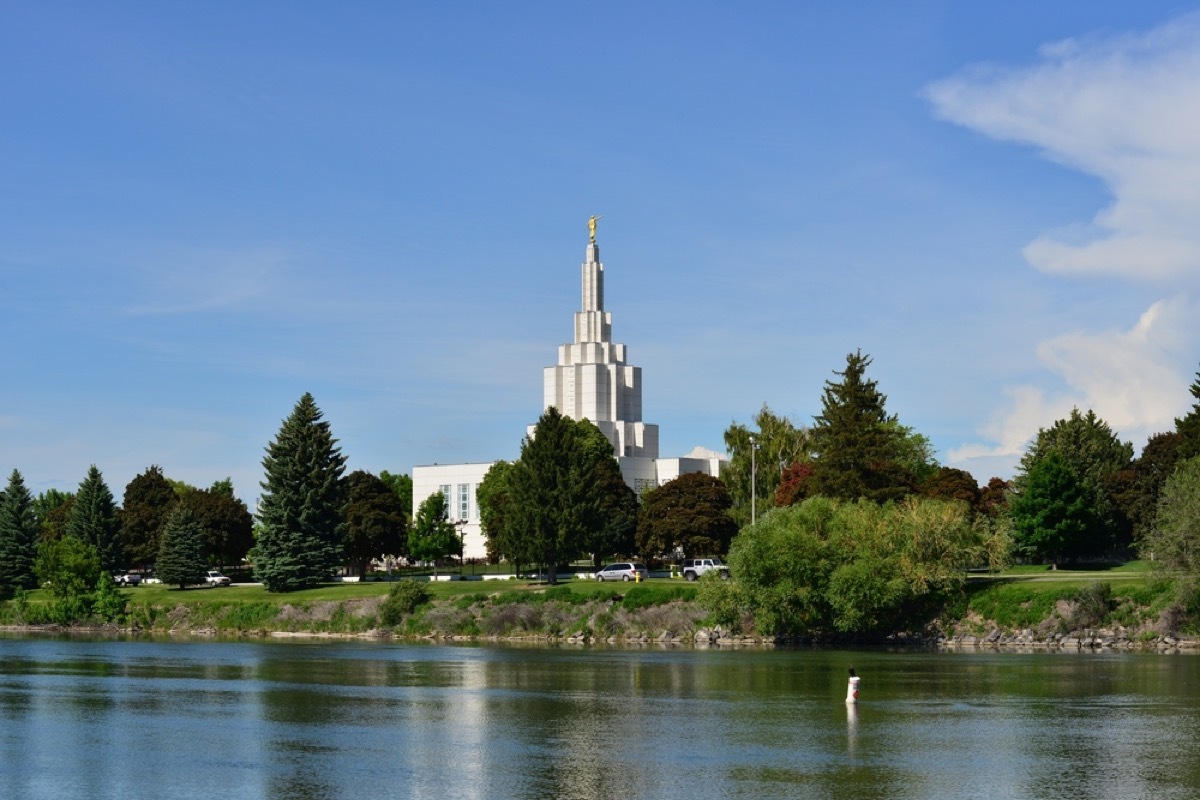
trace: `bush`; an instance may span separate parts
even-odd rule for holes
[[[674,586],[670,587],[652,586],[635,586],[627,591],[621,603],[626,609],[631,610],[666,604],[678,600],[691,601],[696,599],[697,591],[693,586]]]
[[[1075,603],[1075,609],[1068,623],[1073,630],[1081,630],[1100,626],[1107,618],[1112,609],[1112,586],[1106,582],[1094,582],[1085,587],[1076,590],[1072,598]]]
[[[415,610],[429,602],[430,598],[430,592],[424,584],[409,580],[402,580],[395,583],[380,608],[380,621],[383,626],[392,627],[399,625],[405,617],[411,615]]]

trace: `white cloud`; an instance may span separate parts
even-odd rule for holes
[[[1139,446],[1152,434],[1172,429],[1175,417],[1185,413],[1190,399],[1187,379],[1176,366],[1184,359],[1183,351],[1196,339],[1200,309],[1193,304],[1178,299],[1153,303],[1130,329],[1095,333],[1073,332],[1046,339],[1038,345],[1037,355],[1042,364],[1064,382],[1069,389],[1052,395],[1040,388],[1028,385],[1006,389],[1008,403],[978,432],[989,444],[969,443],[948,453],[950,463],[969,469],[976,463],[1007,466],[1010,472],[1038,430],[1066,417],[1072,408],[1093,410],[1123,437]]]
[[[146,299],[124,310],[130,315],[170,315],[212,311],[244,306],[250,301],[267,293],[278,280],[277,274],[290,257],[288,253],[273,248],[259,248],[239,251],[209,250],[174,251],[161,253],[149,259],[141,271],[147,276]]]
[[[706,459],[713,459],[718,458],[723,459],[727,457],[725,454],[719,453],[699,445],[697,445],[683,458]]]
[[[1114,200],[1087,225],[1045,233],[1022,251],[1031,265],[1050,273],[1070,275],[1112,275],[1155,280],[1200,276],[1200,140],[1200,14],[1189,14],[1145,34],[1071,39],[1044,47],[1036,64],[1023,67],[975,67],[925,88],[937,116],[1001,140],[1023,142],[1040,148],[1047,157],[1103,180]]]

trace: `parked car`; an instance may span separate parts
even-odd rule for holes
[[[124,586],[133,587],[142,584],[142,577],[139,573],[128,572],[126,573],[113,574],[113,581],[118,586]]]
[[[209,570],[206,574],[205,583],[211,586],[224,587],[230,586],[231,582],[230,578],[215,570]]]
[[[595,576],[597,581],[621,581],[644,580],[648,579],[648,570],[642,563],[622,562],[607,565],[598,571]]]
[[[694,581],[706,573],[714,572],[724,579],[729,578],[729,567],[719,558],[700,558],[684,560],[681,571],[684,578],[689,581]]]

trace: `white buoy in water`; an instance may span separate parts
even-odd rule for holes
[[[859,696],[859,687],[860,679],[856,674],[854,668],[850,666],[849,671],[849,678],[845,702],[848,704],[856,704]]]

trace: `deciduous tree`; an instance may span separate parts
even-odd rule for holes
[[[270,591],[277,592],[307,588],[329,579],[342,562],[344,537],[343,533],[341,483],[345,460],[311,394],[305,393],[268,447],[263,463],[265,474],[259,506],[260,534],[256,549],[255,573]]]
[[[203,550],[206,562],[211,566],[237,565],[241,563],[255,543],[253,518],[246,504],[218,482],[212,489],[187,491],[179,502],[190,509],[203,533]]]
[[[144,472],[132,479],[125,489],[120,515],[122,538],[125,553],[132,564],[143,566],[151,566],[157,557],[163,525],[178,501],[173,487],[163,474],[161,467],[153,464]]]
[[[1200,575],[1200,455],[1181,461],[1162,489],[1155,525],[1142,544],[1142,553],[1169,569],[1180,570],[1191,576]]]
[[[462,553],[462,543],[453,525],[449,520],[446,513],[446,500],[443,492],[436,492],[421,503],[408,538],[408,547],[410,555],[416,559],[433,563],[436,572],[438,562],[445,558]]]
[[[670,555],[679,552],[689,556],[724,555],[738,529],[729,514],[732,503],[727,490],[719,478],[699,473],[686,473],[644,494],[638,521],[638,551],[645,556]]]
[[[797,425],[787,417],[775,414],[765,403],[749,427],[734,422],[723,435],[730,459],[721,476],[726,485],[733,504],[730,514],[739,528],[751,522],[751,490],[755,494],[754,511],[764,513],[772,507],[785,470],[793,465],[807,463],[810,459],[810,433],[806,428]],[[755,476],[751,480],[751,467]]]
[[[356,564],[360,575],[366,575],[371,559],[385,555],[402,555],[407,553],[407,512],[393,488],[376,476],[361,469],[346,475],[345,481],[347,548],[347,557]]]

